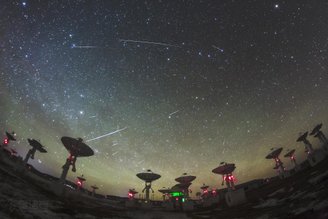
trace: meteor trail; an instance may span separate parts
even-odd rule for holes
[[[145,41],[139,40],[122,39],[121,39],[119,39],[120,42],[133,43],[151,44],[154,45],[166,46],[171,47],[179,47],[180,49],[180,46],[166,43],[160,42]]]
[[[214,45],[212,45],[212,47],[218,50],[223,53],[225,51],[223,49]]]
[[[117,152],[112,153],[112,156],[115,156],[118,152],[119,154],[119,151],[115,151]]]
[[[76,45],[74,44],[70,47],[73,49],[90,49],[99,48],[97,46],[87,45]]]
[[[86,142],[88,142],[102,138],[108,136],[115,134],[124,130],[128,128],[126,127],[124,127],[124,128],[116,130],[112,132],[99,136],[92,139],[87,140]]]
[[[175,111],[169,114],[168,118],[171,118],[171,116],[179,112],[181,110],[176,110],[178,111]]]

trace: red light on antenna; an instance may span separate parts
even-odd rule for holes
[[[3,142],[3,143],[5,146],[9,144],[9,139],[7,138],[5,138]]]
[[[72,161],[72,155],[70,153],[69,156],[67,159],[70,161]]]
[[[79,179],[77,182],[77,186],[80,187],[82,187],[82,183]]]
[[[212,189],[212,190],[211,192],[214,197],[215,195],[216,197],[217,193],[216,189]]]

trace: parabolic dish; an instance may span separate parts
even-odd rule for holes
[[[322,123],[321,123],[316,126],[315,127],[310,134],[311,135],[317,134],[320,130],[322,127]]]
[[[191,184],[192,183],[182,184],[180,183],[175,185],[171,188],[172,193],[173,192],[177,192],[187,190]]]
[[[76,177],[81,181],[85,181],[87,180],[83,177]]]
[[[297,142],[305,141],[307,137],[308,133],[309,132],[305,132],[304,134],[300,136],[297,140]]]
[[[269,153],[266,157],[266,159],[274,159],[278,157],[279,157],[280,154],[283,148],[281,147],[277,149],[276,149]]]
[[[83,144],[83,140],[79,138],[79,139],[64,136],[64,137],[61,138],[61,140],[66,149],[70,152],[71,155],[78,157],[86,157],[94,155],[94,153],[92,149],[87,145],[84,142]]]
[[[34,148],[42,153],[46,153],[47,152],[44,148],[44,147],[41,143],[34,139],[28,139],[29,144]]]
[[[236,169],[235,164],[226,164],[219,166],[211,171],[214,173],[223,175],[232,173],[235,169],[235,167]]]
[[[295,152],[295,149],[294,149],[290,151],[283,156],[285,157],[292,157]]]
[[[129,193],[133,194],[137,194],[138,192],[134,189],[129,189]]]
[[[161,176],[161,175],[154,173],[150,170],[147,170],[147,172],[141,173],[136,174],[136,176],[142,180],[147,182],[151,182],[156,180],[160,178]]]
[[[203,187],[199,187],[203,190],[208,189],[210,187],[206,185],[201,186]]]
[[[187,184],[191,182],[195,179],[196,179],[196,176],[187,175],[187,173],[184,173],[183,175],[175,179],[175,181],[176,181],[182,184]]]
[[[166,188],[162,189],[159,189],[158,191],[164,194],[167,194],[171,192],[171,189],[167,189]]]
[[[14,136],[14,132],[13,134],[6,132],[6,135],[8,139],[12,141],[16,141],[16,138]]]

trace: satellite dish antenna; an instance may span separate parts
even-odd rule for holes
[[[183,173],[182,176],[179,177],[174,180],[182,184],[186,184],[191,183],[195,178],[196,180],[196,176],[192,176],[187,174],[188,173]]]
[[[170,192],[171,194],[171,190],[172,189],[168,188],[163,187],[163,188],[158,190],[161,194],[162,192],[163,201],[165,201],[166,197]]]
[[[82,175],[77,177],[77,181],[76,184],[78,189],[79,189],[83,188],[83,184],[86,180],[83,175],[82,173]]]
[[[172,191],[170,190],[172,189],[168,188],[163,187],[163,188],[158,190],[159,192],[164,194],[168,194]]]
[[[300,134],[299,138],[295,141],[299,142],[303,142],[305,145],[306,152],[309,154],[313,153],[313,148],[310,142],[307,140],[308,132],[303,133],[305,134]]]
[[[223,178],[222,185],[223,185],[225,180],[228,189],[235,189],[234,185],[235,179],[232,173],[235,169],[235,164],[231,163],[222,162],[219,164],[221,165],[211,171],[216,174],[222,175],[222,180]]]
[[[185,183],[183,184],[179,183],[175,185],[171,188],[171,191],[176,192],[182,192],[186,195],[184,196],[187,196],[189,186],[193,183]]]
[[[203,182],[203,185],[200,187],[202,191],[203,195],[204,195],[208,194],[208,190],[209,186],[204,184]]]
[[[15,135],[16,136],[15,132],[10,133],[6,131],[5,134],[6,132],[6,136],[3,141],[3,146],[6,147],[9,143],[11,141],[16,141]]]
[[[179,177],[174,180],[180,183],[180,188],[182,188],[182,192],[184,193],[186,198],[190,197],[189,196],[189,187],[192,183],[191,182],[196,179],[196,176],[188,175],[187,173],[183,173],[182,176]]]
[[[207,184],[206,186],[203,182],[203,186],[199,187],[203,190],[207,190],[209,187]]]
[[[94,186],[91,186],[92,190],[92,196],[95,196],[96,192],[94,192],[98,189],[99,189],[96,185],[92,185]]]
[[[69,157],[66,159],[66,163],[63,166],[63,171],[60,178],[61,182],[64,182],[66,178],[69,168],[72,164],[72,171],[76,173],[76,169],[75,164],[78,156],[79,157],[86,157],[93,156],[94,154],[93,150],[87,145],[85,144],[81,138],[77,138],[65,137],[65,136],[61,138],[62,143],[69,153]]]
[[[139,193],[133,188],[134,189],[129,189],[128,196],[128,198],[131,199],[129,200],[134,199],[134,196]]]
[[[280,170],[282,174],[284,172],[284,168],[283,163],[279,158],[279,156],[283,148],[281,147],[273,150],[271,148],[271,152],[264,158],[269,159],[273,159],[275,161],[275,165],[274,169]]]
[[[16,141],[16,137],[15,139],[16,133],[14,132],[10,133],[6,132],[6,135],[8,139],[12,141]]]
[[[289,151],[283,156],[285,157],[289,157],[292,163],[294,163],[295,168],[297,166],[296,159],[294,153],[295,155],[295,149]]]
[[[136,174],[137,177],[142,180],[145,181],[145,188],[142,190],[143,194],[145,190],[146,192],[146,200],[148,203],[149,199],[149,190],[153,190],[152,191],[154,194],[154,190],[151,187],[151,183],[156,180],[160,178],[161,176],[161,175],[154,173],[149,169],[148,168],[147,172],[140,173]]]
[[[310,134],[310,135],[314,135],[312,136],[319,138],[320,142],[324,144],[327,144],[328,142],[327,138],[325,136],[321,130],[322,126],[322,123],[321,123],[316,126],[315,127]]]
[[[28,139],[29,145],[32,146],[32,150],[31,148],[26,155],[25,159],[24,160],[24,164],[28,164],[27,163],[30,158],[33,159],[34,159],[35,152],[38,151],[42,153],[47,153],[47,151],[45,150],[43,145],[38,141],[34,139]]]

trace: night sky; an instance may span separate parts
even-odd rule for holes
[[[271,147],[283,146],[285,150],[295,148],[297,161],[303,161],[305,156],[303,143],[295,143],[299,133],[312,129],[316,124],[323,122],[323,132],[328,134],[328,73],[328,2],[323,0],[313,1],[284,1],[280,0],[180,1],[151,0],[143,1],[46,1],[40,0],[12,1],[0,0],[0,132],[16,131],[18,141],[10,144],[24,157],[28,149],[27,137],[38,139],[48,150],[47,154],[36,153],[35,160],[30,162],[39,170],[59,177],[68,153],[59,140],[62,136],[81,137],[86,141],[122,129],[116,133],[87,143],[95,152],[95,156],[77,159],[77,172],[68,171],[68,180],[84,173],[87,188],[95,184],[100,187],[99,193],[126,196],[129,187],[141,192],[144,183],[134,175],[149,168],[163,177],[153,183],[154,190],[175,185],[174,179],[185,172],[197,176],[191,188],[195,193],[204,182],[212,187],[221,188],[221,177],[210,172],[222,161],[236,163],[235,175],[239,183],[261,177],[275,176],[273,161],[264,159]],[[309,137],[315,148],[319,146],[319,140]],[[288,159],[281,159],[288,168],[292,165]]]

